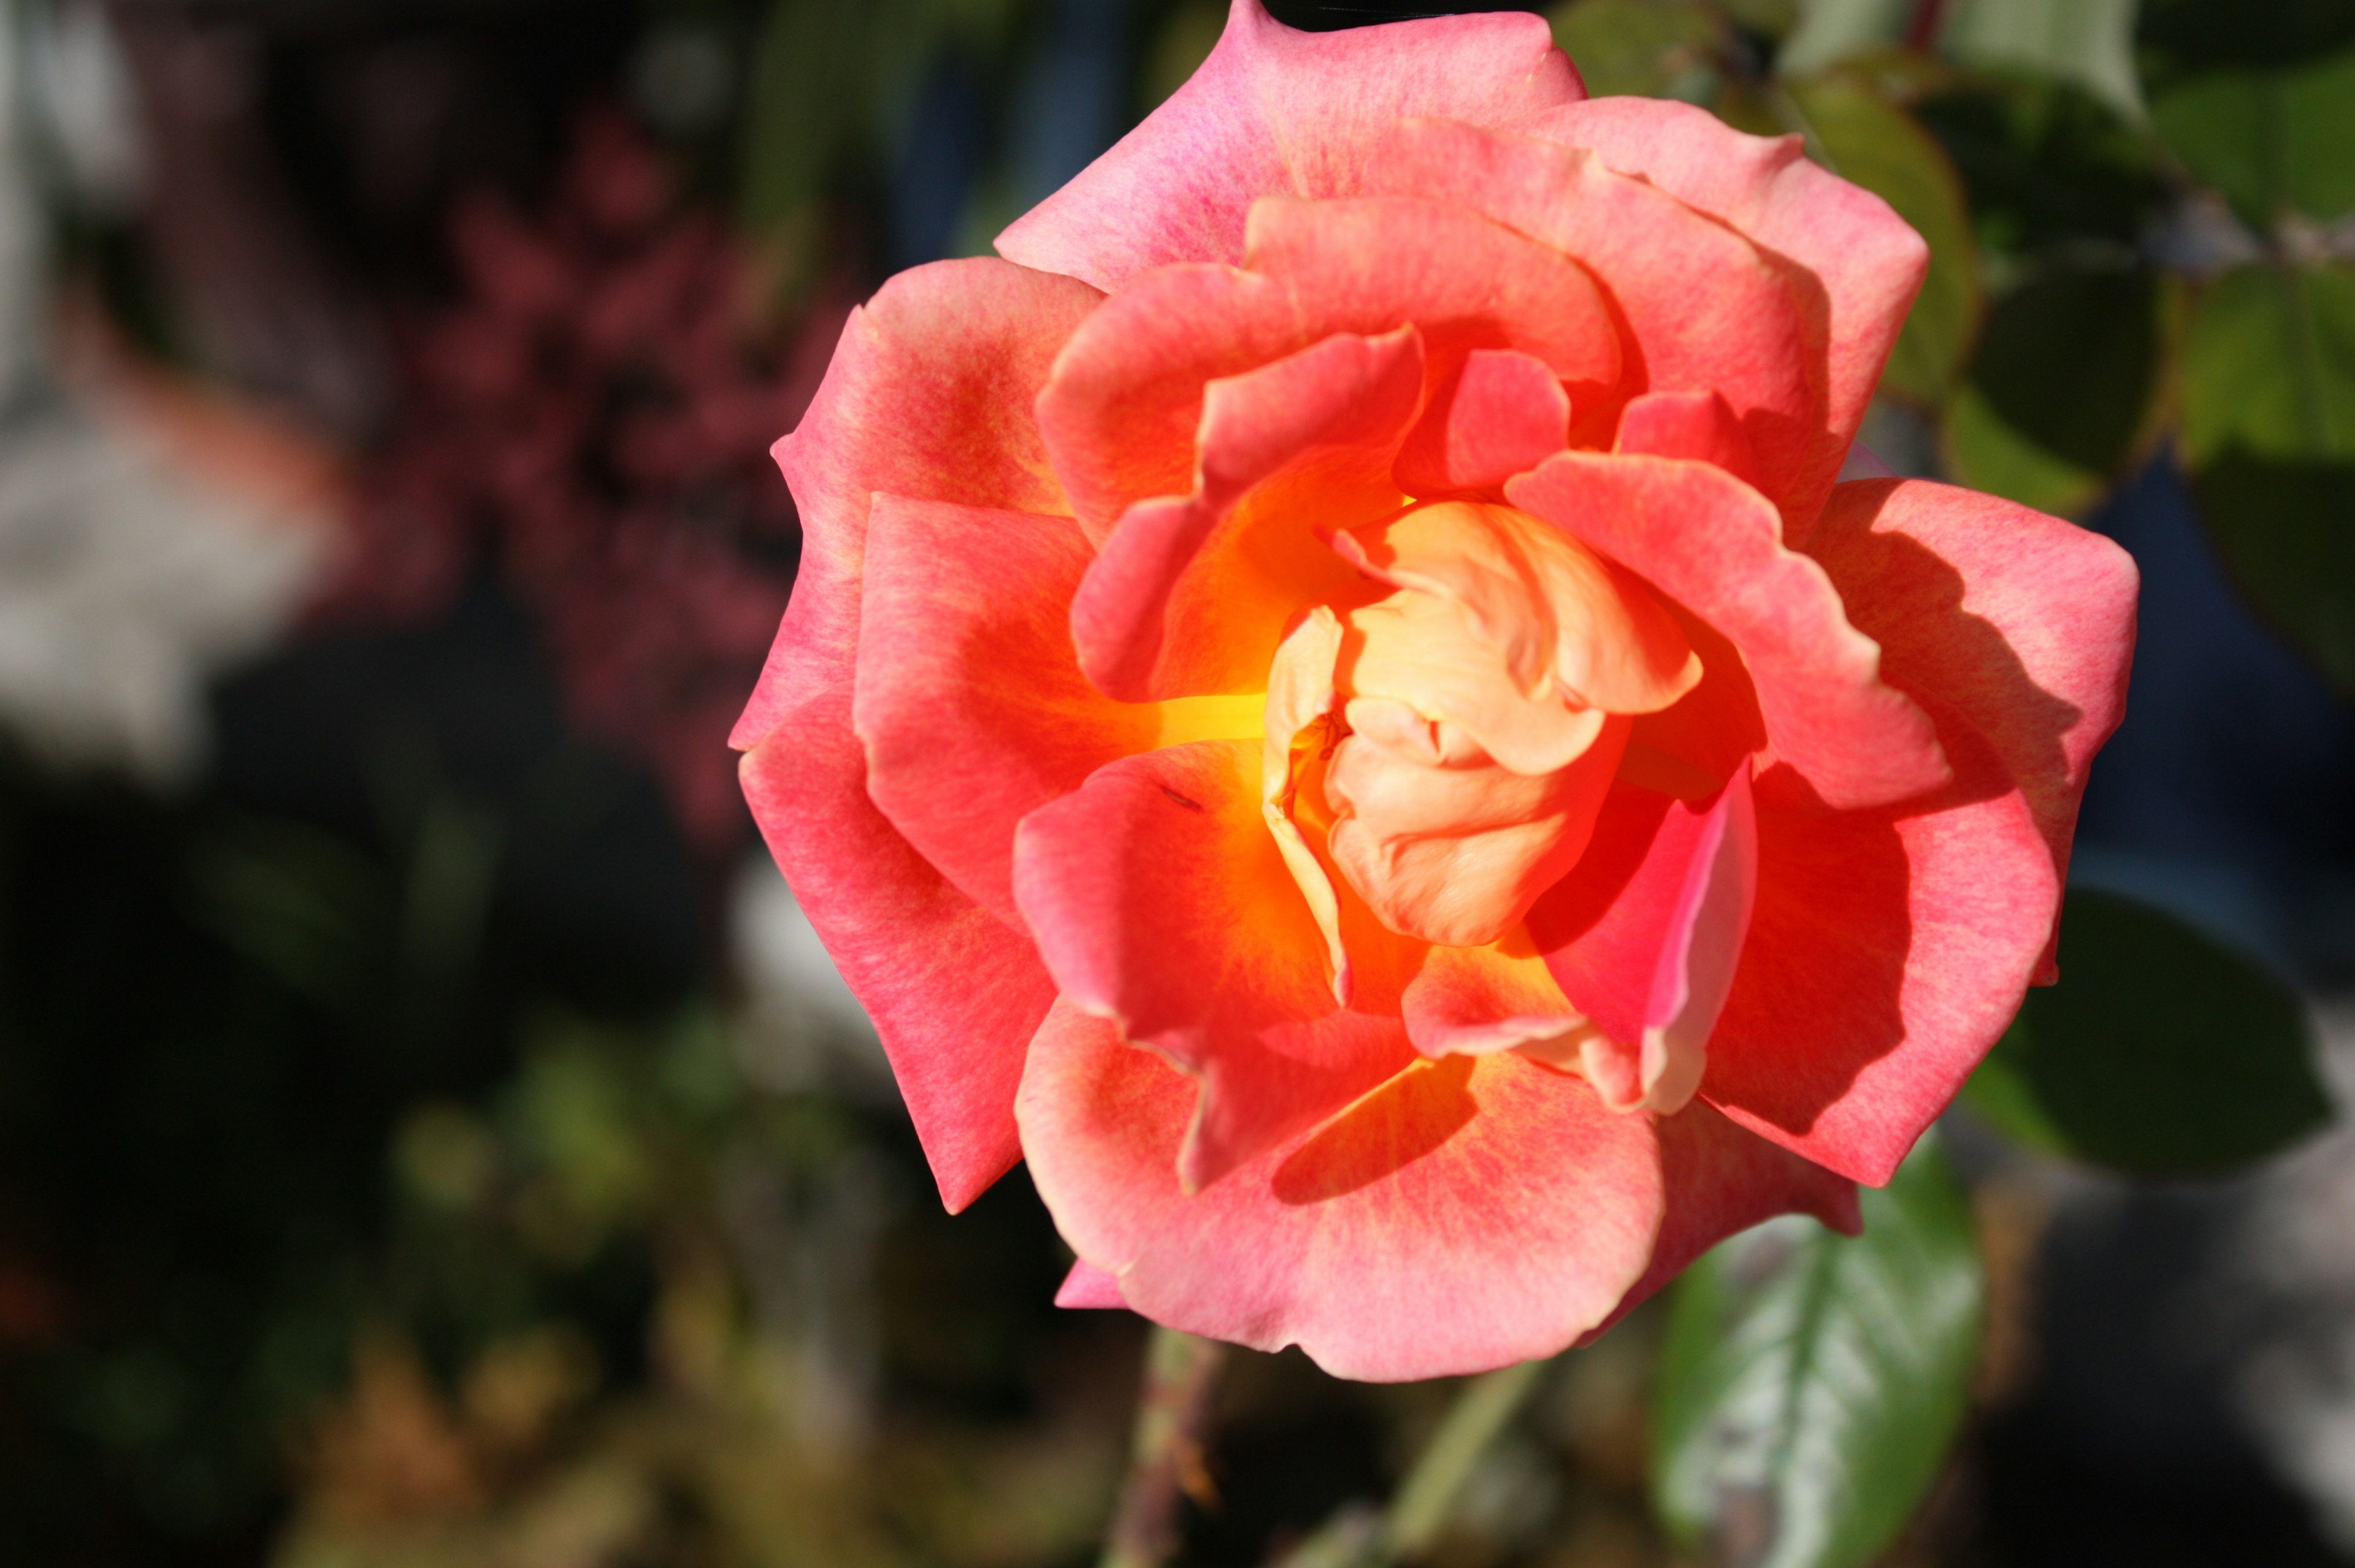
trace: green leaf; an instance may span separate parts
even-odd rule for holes
[[[1952,87],[1927,94],[1914,108],[1920,122],[1940,141],[1961,175],[1982,243],[1999,251],[2020,252],[2095,240],[2127,257],[2169,198],[2153,140],[2087,92],[2064,82],[1986,72],[1960,79]]]
[[[1718,80],[1717,60],[1725,44],[1721,21],[1703,6],[1682,0],[1575,0],[1549,13],[1555,41],[1580,71],[1590,95],[1638,95],[1704,102],[1713,94]]]
[[[1937,1474],[1964,1414],[1981,1331],[1985,1286],[1967,1205],[1933,1136],[1924,1138],[1885,1190],[1863,1192],[1864,1233],[1842,1239],[1797,1216],[1774,1221],[1726,1242],[1686,1273],[1676,1292],[1652,1408],[1654,1502],[1672,1531],[1688,1541],[1710,1541],[1717,1559],[1756,1568],[1852,1568],[1875,1557],[1898,1533]]]
[[[2031,990],[2019,1019],[1970,1081],[1966,1103],[1988,1123],[2033,1148],[2149,1178],[2216,1175],[2280,1150],[2327,1123],[2331,1106],[2314,1072],[2308,1024],[2297,997],[2264,969],[2158,910],[2115,895],[2080,891],[2068,894],[2062,924],[2060,985]]]
[[[2055,267],[2039,273],[1997,303],[1988,315],[1966,384],[1948,410],[1945,432],[1947,460],[1958,481],[2051,513],[2073,513],[2091,503],[2135,453],[2154,416],[2164,357],[2159,282],[2142,269],[2077,270]]]
[[[2324,222],[2355,210],[2355,49],[2318,61],[2277,68],[2254,67],[2202,73],[2159,95],[2152,105],[2153,126],[2192,175],[2223,193],[2249,222],[2269,228],[2287,210]]]
[[[1941,29],[1939,46],[1956,59],[1972,64],[2008,67],[2076,84],[2127,117],[2138,119],[2144,111],[2133,52],[2136,0],[1956,0]]]
[[[1791,95],[1833,171],[1880,196],[1924,238],[1931,249],[1930,270],[1884,371],[1883,386],[1921,403],[1942,400],[1977,329],[1983,304],[1977,254],[1961,181],[1937,142],[1907,114],[1870,91],[1859,79],[1839,73],[1790,88]]]
[[[2188,329],[2183,368],[2183,452],[2201,511],[2227,568],[2261,610],[2306,651],[2343,690],[2355,691],[2355,269],[2260,263],[2227,272],[2199,298]]]

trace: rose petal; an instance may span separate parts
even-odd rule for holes
[[[1317,197],[1353,194],[1359,169],[1391,123],[1402,116],[1433,114],[1491,124],[1579,98],[1578,80],[1541,18],[1507,14],[1439,17],[1327,33],[1298,32],[1273,20],[1257,0],[1235,0],[1223,36],[1191,79],[1108,153],[997,237],[999,252],[1027,265],[1081,277],[1109,290],[1170,261],[1240,260],[1245,213],[1259,196],[1282,193]]]
[[[954,888],[865,801],[858,750],[837,742],[849,730],[829,694],[779,712],[761,742],[741,763],[745,794],[764,837],[824,945],[875,1025],[947,1208],[954,1213],[969,1204],[1021,1157],[1011,1107],[1028,1042],[1056,993],[1030,943]]]
[[[1702,669],[1677,620],[1634,573],[1597,557],[1564,532],[1505,507],[1445,501],[1357,531],[1332,530],[1332,545],[1369,577],[1461,606],[1475,637],[1500,656],[1517,699],[1561,700],[1625,715],[1656,712],[1672,706],[1700,682]],[[1528,773],[1544,772],[1566,759],[1517,758],[1509,735],[1475,723],[1472,712],[1428,709],[1428,716],[1465,721],[1497,758]],[[1412,673],[1401,686],[1357,688],[1415,701]],[[1370,645],[1359,663],[1373,661]]]
[[[1529,932],[1564,993],[1601,1031],[1580,1041],[1580,1068],[1613,1109],[1676,1112],[1689,1100],[1701,1081],[1708,1042],[1730,992],[1751,916],[1757,880],[1757,832],[1746,764],[1708,802],[1691,805],[1623,784],[1607,800],[1587,858],[1530,909]]]
[[[1380,1083],[1413,1057],[1396,1013],[1396,993],[1380,986],[1380,965],[1357,939],[1349,943],[1360,1010],[1337,1007],[1328,982],[1324,938],[1261,815],[1260,743],[1205,741],[1125,759],[1098,771],[1081,790],[1026,817],[1016,838],[1016,897],[1059,988],[1074,1008],[1117,1021],[1124,1038],[1153,1047],[1200,1082],[1199,1104],[1177,1168],[1188,1189],[1201,1189]]]
[[[1879,646],[1848,623],[1839,595],[1820,566],[1776,543],[1774,514],[1757,493],[1718,468],[1692,462],[1567,452],[1507,485],[1513,504],[1563,528],[1634,571],[1732,640],[1747,666],[1773,750],[1821,802],[1838,810],[1873,806],[1923,794],[1945,782],[1949,772],[1931,720],[1913,700],[1881,679]]]
[[[1836,814],[1765,809],[1772,790],[1760,791],[1758,895],[1741,965],[1710,1046],[1700,1094],[1741,1125],[1833,1170],[1876,1186],[1885,1181],[2014,1017],[2042,956],[2058,907],[2060,880],[2033,815],[1999,763],[1967,726],[1953,721],[1941,730],[1958,777],[1939,797],[1900,810]]]
[[[1811,280],[1760,250],[1742,235],[1641,180],[1618,174],[1585,154],[1537,137],[1483,131],[1470,125],[1428,121],[1401,125],[1369,172],[1369,183],[1380,189],[1459,202],[1572,256],[1602,281],[1635,342],[1617,398],[1646,391],[1719,391],[1727,400],[1757,455],[1762,488],[1792,522],[1803,522],[1821,499],[1819,449],[1834,439],[1825,424],[1823,322],[1803,293]],[[1619,399],[1582,399],[1572,389],[1582,445],[1606,443],[1615,424]]]
[[[1410,494],[1423,497],[1494,486],[1564,447],[1571,416],[1571,400],[1551,368],[1533,357],[1512,350],[1476,349],[1469,354],[1454,380],[1442,389],[1398,461],[1398,484]]]
[[[792,602],[754,692],[730,741],[739,751],[751,749],[785,708],[819,688],[839,686],[845,721],[840,743],[848,745],[847,707],[868,501],[875,492],[1040,513],[1069,511],[1028,411],[1060,347],[1103,296],[1082,283],[986,259],[938,262],[898,274],[847,321],[836,354],[800,425],[773,449],[800,512],[803,547]]]
[[[1698,1102],[1657,1124],[1667,1190],[1666,1212],[1649,1266],[1609,1317],[1582,1338],[1580,1344],[1591,1343],[1719,1242],[1784,1212],[1806,1212],[1842,1235],[1857,1235],[1862,1229],[1855,1183],[1749,1133]]]
[[[1755,454],[1736,416],[1721,393],[1713,391],[1647,393],[1632,400],[1622,413],[1614,449],[1618,453],[1684,459],[1711,464],[1755,488],[1760,483]]]
[[[1060,1002],[1034,1040],[1018,1105],[1030,1171],[1063,1236],[1088,1263],[1117,1275],[1124,1301],[1155,1322],[1270,1351],[1295,1342],[1330,1373],[1370,1381],[1410,1380],[1475,1371],[1553,1353],[1605,1317],[1646,1269],[1665,1200],[1652,1119],[1611,1115],[1579,1081],[1507,1053],[1421,1064],[1393,1078],[1334,1120],[1263,1152],[1216,1186],[1188,1196],[1172,1173],[1192,1098],[1187,1080],[1150,1054],[1123,1046],[1113,1026]]]
[[[1561,379],[1602,389],[1618,377],[1621,344],[1593,280],[1567,256],[1446,201],[1262,202],[1252,208],[1248,272],[1226,266],[1172,266],[1120,290],[1068,343],[1039,402],[1039,426],[1087,535],[1100,542],[1136,501],[1197,491],[1206,451],[1206,388],[1252,371],[1340,334],[1385,337],[1409,322],[1421,331],[1431,379],[1446,379],[1471,348],[1509,348],[1537,358]]]
[[[1796,135],[1763,139],[1735,131],[1704,110],[1680,102],[1616,96],[1551,110],[1515,127],[1569,145],[1592,149],[1608,167],[1643,177],[1679,200],[1726,223],[1814,279],[1812,308],[1823,312],[1827,438],[1795,485],[1785,513],[1789,541],[1796,546],[1843,458],[1928,267],[1928,246],[1882,199],[1807,161]]]
[[[1074,1263],[1054,1297],[1054,1305],[1059,1307],[1075,1309],[1124,1309],[1127,1305],[1121,1293],[1118,1280],[1112,1275],[1083,1261]]]
[[[1099,767],[1121,756],[1187,741],[1257,735],[1261,703],[1250,698],[1131,705],[1104,699],[1079,671],[1063,610],[1093,554],[1072,519],[877,496],[869,515],[853,722],[866,747],[868,793],[897,828],[960,890],[1010,923],[1018,924],[1010,882],[1014,830],[1027,813],[1077,788]]]
[[[1498,943],[1480,947],[1432,946],[1402,995],[1402,1012],[1411,1040],[1422,1054],[1434,1058],[1455,1054],[1481,1055],[1517,1048],[1550,1065],[1566,1065],[1557,1046],[1566,1049],[1570,1063],[1575,1063],[1578,1041],[1592,1027],[1565,997],[1541,957],[1530,949],[1525,933],[1514,933]]]
[[[1128,701],[1262,690],[1286,623],[1303,604],[1346,592],[1355,574],[1317,540],[1315,525],[1376,516],[1397,504],[1391,464],[1419,404],[1423,373],[1420,342],[1412,327],[1375,338],[1341,335],[1252,372],[1209,384],[1202,407],[1199,477],[1191,496],[1143,502],[1128,509],[1071,599],[1070,627],[1081,667],[1099,690]]]
[[[1128,285],[1070,339],[1036,411],[1056,468],[1092,538],[1102,541],[1125,509],[1144,499],[1186,494],[1195,487],[1205,386],[1255,369],[1341,333],[1377,337],[1411,324],[1421,329],[1433,384],[1452,376],[1461,357],[1476,347],[1516,349],[1541,361],[1563,381],[1601,389],[1619,376],[1619,337],[1593,278],[1559,251],[1458,206],[1407,199],[1306,203],[1273,198],[1252,208],[1247,270],[1197,266],[1166,268]]]
[[[2136,631],[2137,573],[2130,556],[2104,537],[1998,498],[1941,485],[1891,480],[1837,485],[1808,549],[1832,577],[1859,628],[1882,644],[1884,674],[1894,685],[1944,700],[1988,741],[2027,798],[2064,880],[2079,803],[2092,759],[2123,718]],[[2049,954],[2039,984],[2058,977]]]
[[[869,496],[879,488],[1034,510],[1056,510],[1060,498],[1020,404],[1043,379],[1060,341],[1100,297],[1084,285],[991,261],[943,263],[900,275],[846,325],[840,348],[802,425],[776,449],[804,520],[804,561],[769,664],[731,741],[751,750],[742,765],[747,802],[822,941],[875,1023],[949,1209],[965,1206],[1019,1157],[1011,1104],[1025,1045],[1054,992],[1029,944],[952,887],[887,822],[866,794],[864,753],[851,728],[854,658]]]

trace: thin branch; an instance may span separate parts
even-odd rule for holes
[[[1227,1354],[1224,1345],[1157,1327],[1150,1343],[1133,1438],[1130,1466],[1118,1508],[1098,1568],[1164,1568],[1178,1546],[1180,1495],[1209,1502],[1212,1491],[1203,1462],[1203,1438],[1218,1374]]]

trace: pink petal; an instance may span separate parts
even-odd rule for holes
[[[1030,405],[1063,341],[1103,296],[1083,284],[987,259],[940,262],[898,274],[846,323],[835,357],[800,425],[773,449],[799,509],[804,543],[793,598],[762,675],[730,742],[741,751],[754,746],[783,709],[820,688],[839,685],[848,743],[847,706],[868,500],[875,491],[1040,513],[1068,512],[1030,416]]]
[[[1713,800],[1694,805],[1622,784],[1607,802],[1586,859],[1530,910],[1528,928],[1563,992],[1602,1031],[1582,1043],[1581,1066],[1614,1110],[1678,1111],[1700,1085],[1709,1041],[1733,982],[1753,906],[1758,875],[1757,830],[1746,764],[1735,773]]]
[[[1602,280],[1635,341],[1622,392],[1714,390],[1725,398],[1757,455],[1762,488],[1795,524],[1811,516],[1838,457],[1816,482],[1821,449],[1836,439],[1826,425],[1821,317],[1809,310],[1805,278],[1734,231],[1641,180],[1618,174],[1585,154],[1532,136],[1487,132],[1465,124],[1426,122],[1401,125],[1368,174],[1376,188],[1461,203],[1572,256]],[[1611,400],[1582,399],[1573,386],[1572,398],[1583,445],[1608,440],[1617,411]]]
[[[2135,635],[2137,574],[2130,557],[2100,535],[1989,496],[1935,484],[1887,480],[1838,485],[1809,546],[1850,606],[1851,619],[1882,645],[1884,673],[1893,684],[1951,706],[1990,743],[2028,800],[2064,880],[2077,810],[2092,759],[2123,717]],[[2058,976],[2049,964],[2040,984]]]
[[[1646,393],[1631,400],[1621,415],[1614,450],[1622,453],[1678,458],[1711,464],[1754,487],[1759,484],[1756,457],[1739,421],[1721,393],[1713,391]]]
[[[1855,1183],[1753,1135],[1698,1102],[1657,1125],[1667,1185],[1667,1210],[1649,1265],[1608,1319],[1582,1338],[1581,1344],[1592,1342],[1719,1242],[1783,1212],[1806,1213],[1839,1233],[1854,1236],[1862,1231]]]
[[[1478,347],[1518,349],[1579,389],[1606,389],[1620,375],[1619,336],[1592,277],[1558,251],[1452,203],[1399,199],[1302,202],[1271,197],[1252,208],[1246,269],[1188,265],[1157,271],[1124,289],[1069,342],[1037,411],[1055,466],[1090,537],[1102,542],[1124,509],[1146,498],[1185,495],[1195,487],[1206,385],[1251,371],[1341,333],[1381,336],[1411,323],[1421,330],[1433,379],[1444,380],[1465,353]]]
[[[1838,1172],[1877,1186],[1888,1178],[2012,1019],[2043,956],[2061,890],[2051,851],[2028,805],[1997,759],[1966,725],[1950,723],[1942,733],[1959,776],[1939,797],[1900,810],[1838,814],[1766,809],[1772,789],[1760,790],[1758,896],[1741,965],[1710,1046],[1701,1095],[1740,1125]]]
[[[1188,261],[1234,261],[1241,257],[1243,219],[1253,200],[1269,193],[1323,197],[1355,194],[1361,168],[1390,123],[1403,116],[1433,114],[1492,124],[1579,98],[1578,80],[1541,18],[1501,14],[1434,18],[1326,33],[1301,33],[1273,21],[1256,0],[1235,0],[1220,44],[1191,80],[1103,157],[997,237],[997,250],[1010,260],[1115,289],[1153,267]]]
[[[1575,1037],[1587,1021],[1570,1002],[1540,957],[1509,938],[1505,942],[1479,948],[1432,946],[1402,995],[1402,1012],[1410,1038],[1421,1054],[1434,1058],[1456,1054],[1478,1055]]]
[[[1510,350],[1474,349],[1454,382],[1442,392],[1399,458],[1399,484],[1412,496],[1426,496],[1497,485],[1564,447],[1571,416],[1571,401],[1551,368],[1533,357]]]
[[[854,658],[869,496],[878,489],[1043,512],[1060,504],[1024,411],[1062,338],[1098,297],[1085,285],[988,261],[923,267],[896,278],[846,325],[840,348],[802,426],[776,450],[802,514],[804,560],[770,663],[731,740],[750,751],[742,768],[747,798],[777,860],[848,984],[873,1018],[949,1208],[964,1207],[1018,1157],[1011,1103],[1026,1043],[1054,992],[1029,943],[952,887],[883,817],[866,794],[864,756],[851,727]]]
[[[1120,1035],[1156,1050],[1200,1083],[1199,1101],[1181,1158],[1173,1142],[1170,1156],[1188,1189],[1202,1189],[1380,1083],[1414,1058],[1377,963],[1354,965],[1355,994],[1369,1012],[1337,1007],[1328,982],[1325,939],[1261,814],[1260,743],[1204,741],[1125,759],[1098,771],[1081,790],[1026,817],[1016,840],[1015,893],[1057,986],[1073,1008],[1117,1021]],[[1353,940],[1353,957],[1369,955]]]
[[[825,946],[873,1021],[947,1207],[954,1213],[980,1195],[1021,1156],[1012,1110],[1028,1040],[1054,998],[1054,987],[1030,943],[947,883],[865,800],[859,752],[847,743],[847,705],[823,694],[778,713],[761,742],[741,760],[744,792],[773,853]]]
[[[1347,590],[1356,574],[1316,539],[1317,524],[1369,518],[1396,505],[1391,464],[1421,398],[1423,372],[1420,340],[1411,326],[1375,339],[1344,334],[1250,373],[1209,384],[1202,407],[1199,480],[1192,496],[1144,501],[1128,509],[1070,601],[1070,635],[1087,677],[1102,692],[1127,700],[1262,689],[1288,619],[1302,606]]]
[[[1716,467],[1677,460],[1566,452],[1507,485],[1513,504],[1558,526],[1638,574],[1732,641],[1749,668],[1768,741],[1817,801],[1838,810],[1871,806],[1916,796],[1945,783],[1949,772],[1931,720],[1913,700],[1880,678],[1880,648],[1847,621],[1840,596],[1820,565],[1777,544],[1773,510],[1757,493]]]
[[[1112,1275],[1082,1260],[1075,1262],[1054,1297],[1054,1306],[1070,1309],[1124,1309],[1127,1304],[1122,1295],[1118,1280]]]
[[[1186,708],[1111,701],[1080,674],[1068,630],[1066,607],[1093,554],[1072,519],[877,496],[868,523],[853,720],[866,749],[868,794],[911,843],[963,891],[1010,923],[1018,925],[1010,883],[1014,830],[1027,813],[1079,787],[1095,769],[1119,757],[1167,743],[1172,728],[1194,721],[1185,739],[1256,734],[1255,703],[1233,703],[1223,731]]]
[[[1663,1211],[1665,1185],[1652,1118],[1611,1115],[1580,1082],[1508,1053],[1415,1065],[1352,1105],[1342,1116],[1264,1150],[1217,1185],[1188,1196],[1172,1171],[1193,1098],[1188,1082],[1151,1054],[1123,1046],[1113,1025],[1060,1002],[1034,1040],[1018,1104],[1029,1171],[1064,1237],[1089,1264],[1117,1275],[1124,1301],[1156,1322],[1271,1351],[1295,1342],[1330,1373],[1361,1380],[1411,1380],[1480,1371],[1555,1352],[1603,1320],[1646,1270]]]
[[[1704,110],[1679,102],[1616,96],[1550,110],[1517,127],[1572,146],[1592,149],[1608,167],[1641,176],[1679,200],[1726,222],[1807,278],[1810,308],[1824,313],[1828,441],[1812,456],[1785,509],[1795,544],[1839,466],[1927,269],[1928,246],[1883,200],[1806,160],[1796,135],[1763,139],[1734,131]]]

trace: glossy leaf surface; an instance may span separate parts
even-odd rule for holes
[[[1864,1234],[1843,1239],[1806,1220],[1780,1219],[1726,1242],[1688,1272],[1677,1288],[1653,1408],[1654,1501],[1672,1531],[1688,1541],[1708,1542],[1714,1559],[1764,1568],[1851,1568],[1873,1559],[1894,1538],[1936,1477],[1965,1412],[1983,1319],[1984,1281],[1966,1201],[1932,1136],[1908,1158],[1886,1190],[1863,1192]]]

